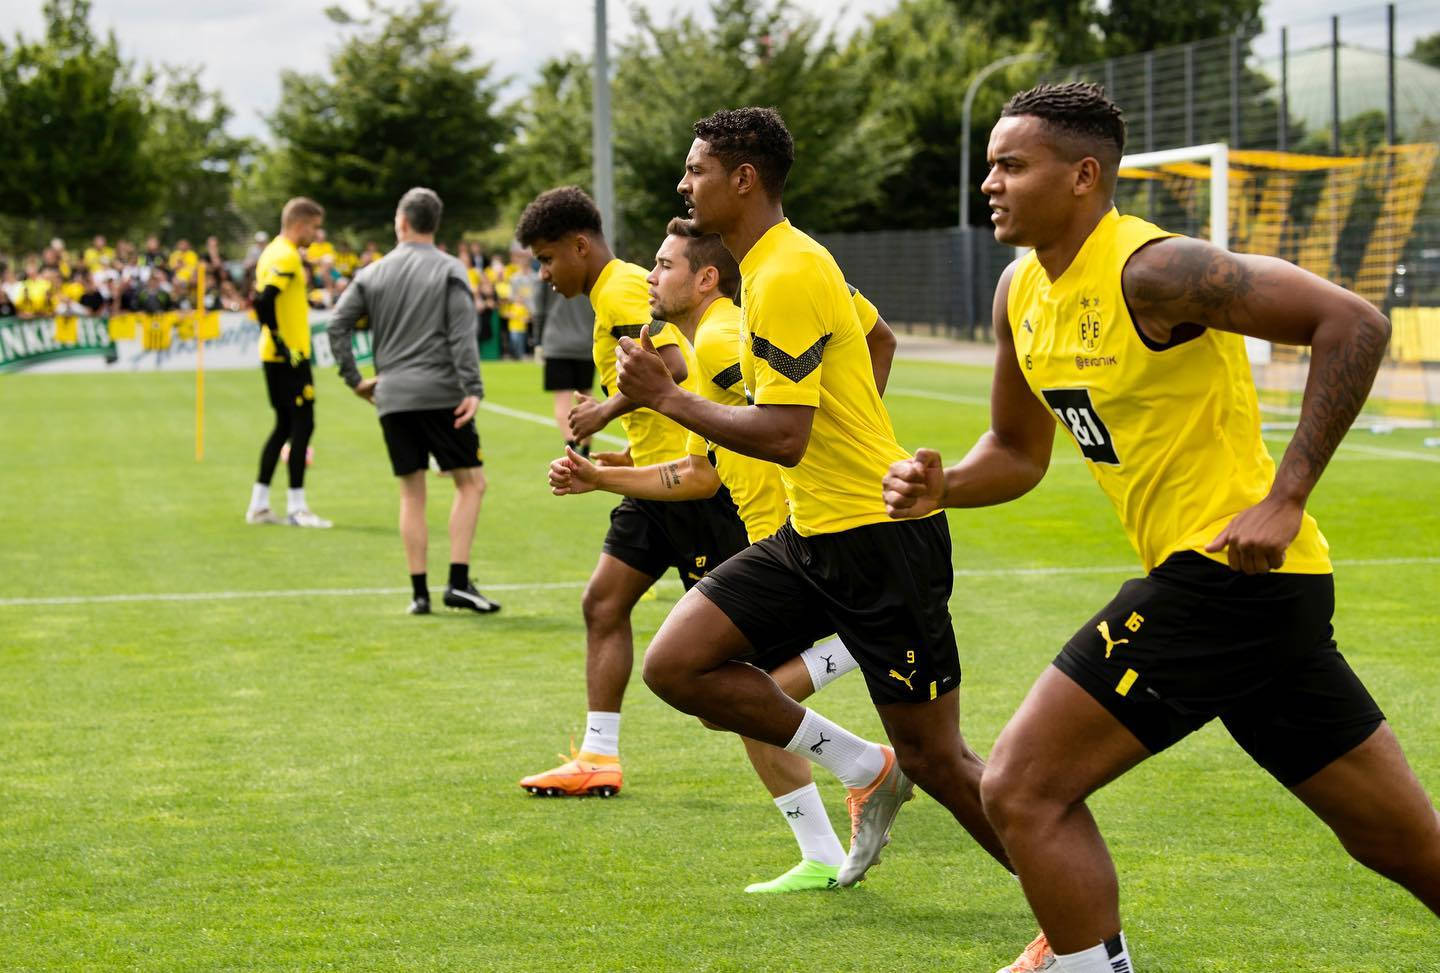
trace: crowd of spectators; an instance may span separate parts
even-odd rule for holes
[[[12,257],[0,254],[0,318],[30,319],[63,316],[96,316],[193,310],[197,305],[199,268],[204,267],[206,310],[246,310],[250,307],[256,263],[271,237],[258,231],[242,259],[224,259],[219,238],[211,235],[199,251],[185,238],[166,248],[157,236],[149,236],[139,248],[127,239],[112,245],[100,234],[78,253],[56,237],[41,252]],[[530,253],[513,246],[508,255],[485,252],[479,243],[459,242],[455,253],[465,266],[474,296],[482,345],[499,338],[505,356],[524,359],[535,347],[534,318],[540,282]],[[373,240],[357,250],[333,245],[322,229],[303,253],[309,276],[309,302],[316,310],[332,308],[358,271],[384,255]]]

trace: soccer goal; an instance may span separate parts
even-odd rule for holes
[[[1235,251],[1278,256],[1352,290],[1390,315],[1395,332],[1389,356],[1358,426],[1378,431],[1440,425],[1440,306],[1440,281],[1418,278],[1413,255],[1423,252],[1422,202],[1436,186],[1440,147],[1434,143],[1382,147],[1368,156],[1325,156],[1264,150],[1236,150],[1221,142],[1126,156],[1122,159],[1116,201],[1121,211],[1142,216],[1164,227],[1206,240]],[[1246,343],[1268,425],[1291,425],[1298,414],[1308,362],[1305,350],[1249,339]]]

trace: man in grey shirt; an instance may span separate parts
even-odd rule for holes
[[[577,441],[571,432],[568,417],[574,402],[574,392],[590,394],[593,389],[596,368],[593,358],[595,314],[588,297],[583,293],[567,299],[560,295],[548,284],[541,283],[538,297],[536,319],[540,324],[539,344],[543,350],[543,389],[554,394],[554,417],[567,445],[589,457],[590,440]]]
[[[416,187],[402,196],[393,219],[398,248],[360,271],[339,300],[328,328],[329,341],[342,378],[359,396],[376,405],[393,471],[401,485],[400,526],[414,593],[410,614],[429,614],[431,609],[426,577],[427,541],[425,478],[431,454],[454,481],[456,492],[449,521],[450,549],[449,579],[443,598],[445,606],[488,614],[501,607],[478,592],[469,576],[470,553],[485,483],[482,454],[474,418],[483,390],[478,364],[474,300],[464,269],[456,259],[435,249],[434,238],[442,212],[442,201],[432,190]],[[363,380],[353,353],[352,336],[359,319],[369,317],[376,376]]]

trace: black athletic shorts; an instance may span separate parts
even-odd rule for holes
[[[588,392],[593,388],[596,369],[593,359],[563,358],[553,358],[546,356],[543,365],[543,390],[548,391],[573,390]]]
[[[950,536],[944,514],[921,519],[878,523],[831,534],[801,536],[790,522],[710,573],[697,588],[733,621],[751,644],[753,654],[739,659],[771,668],[776,646],[799,646],[796,652],[831,633],[837,633],[857,660],[874,703],[924,702],[959,687],[961,671],[948,605],[953,583]]]
[[[1053,663],[1101,703],[1152,752],[1162,751],[1217,716],[1250,757],[1286,786],[1299,784],[1369,737],[1385,717],[1335,645],[1331,623],[1334,604],[1333,576],[1284,573],[1246,575],[1188,550],[1172,555],[1143,578],[1126,581],[1115,598],[1069,641]]]
[[[745,548],[749,540],[729,493],[723,487],[709,499],[682,501],[665,501],[625,498],[611,511],[611,524],[604,541],[603,551],[644,574],[657,579],[672,567],[677,570],[686,590],[694,586],[707,572]]]
[[[455,415],[453,409],[437,409],[395,412],[381,416],[380,421],[393,472],[397,476],[404,476],[428,468],[428,456],[433,455],[442,471],[483,466],[483,454],[477,430],[473,419],[458,429],[454,427]]]
[[[302,360],[297,366],[284,362],[262,362],[269,401],[275,411],[282,414],[305,409],[313,409],[315,395],[311,365],[308,360]]]

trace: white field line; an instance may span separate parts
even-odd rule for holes
[[[482,401],[480,408],[492,412],[512,418],[542,425],[554,429],[559,436],[559,431],[555,426],[553,417],[545,416],[511,408],[487,401]],[[597,434],[592,438],[624,448],[628,444],[626,439],[602,432]]]
[[[30,607],[80,605],[294,598],[347,597],[402,594],[411,592],[409,587],[364,587],[167,593],[138,593],[83,596],[0,598],[0,607]],[[1128,564],[1019,568],[963,568],[954,570],[954,576],[972,578],[999,578],[1068,575],[1142,574],[1139,564]],[[1338,560],[1334,562],[1336,569],[1419,565],[1440,565],[1440,557],[1397,557],[1393,558]],[[574,590],[584,588],[585,580],[553,582],[527,582],[484,584],[484,591]],[[668,588],[680,585],[675,579],[664,578],[657,583]]]
[[[990,405],[990,399],[986,397],[949,394],[905,387],[892,386],[887,386],[886,395],[897,395],[927,399],[958,404],[985,406]]]

